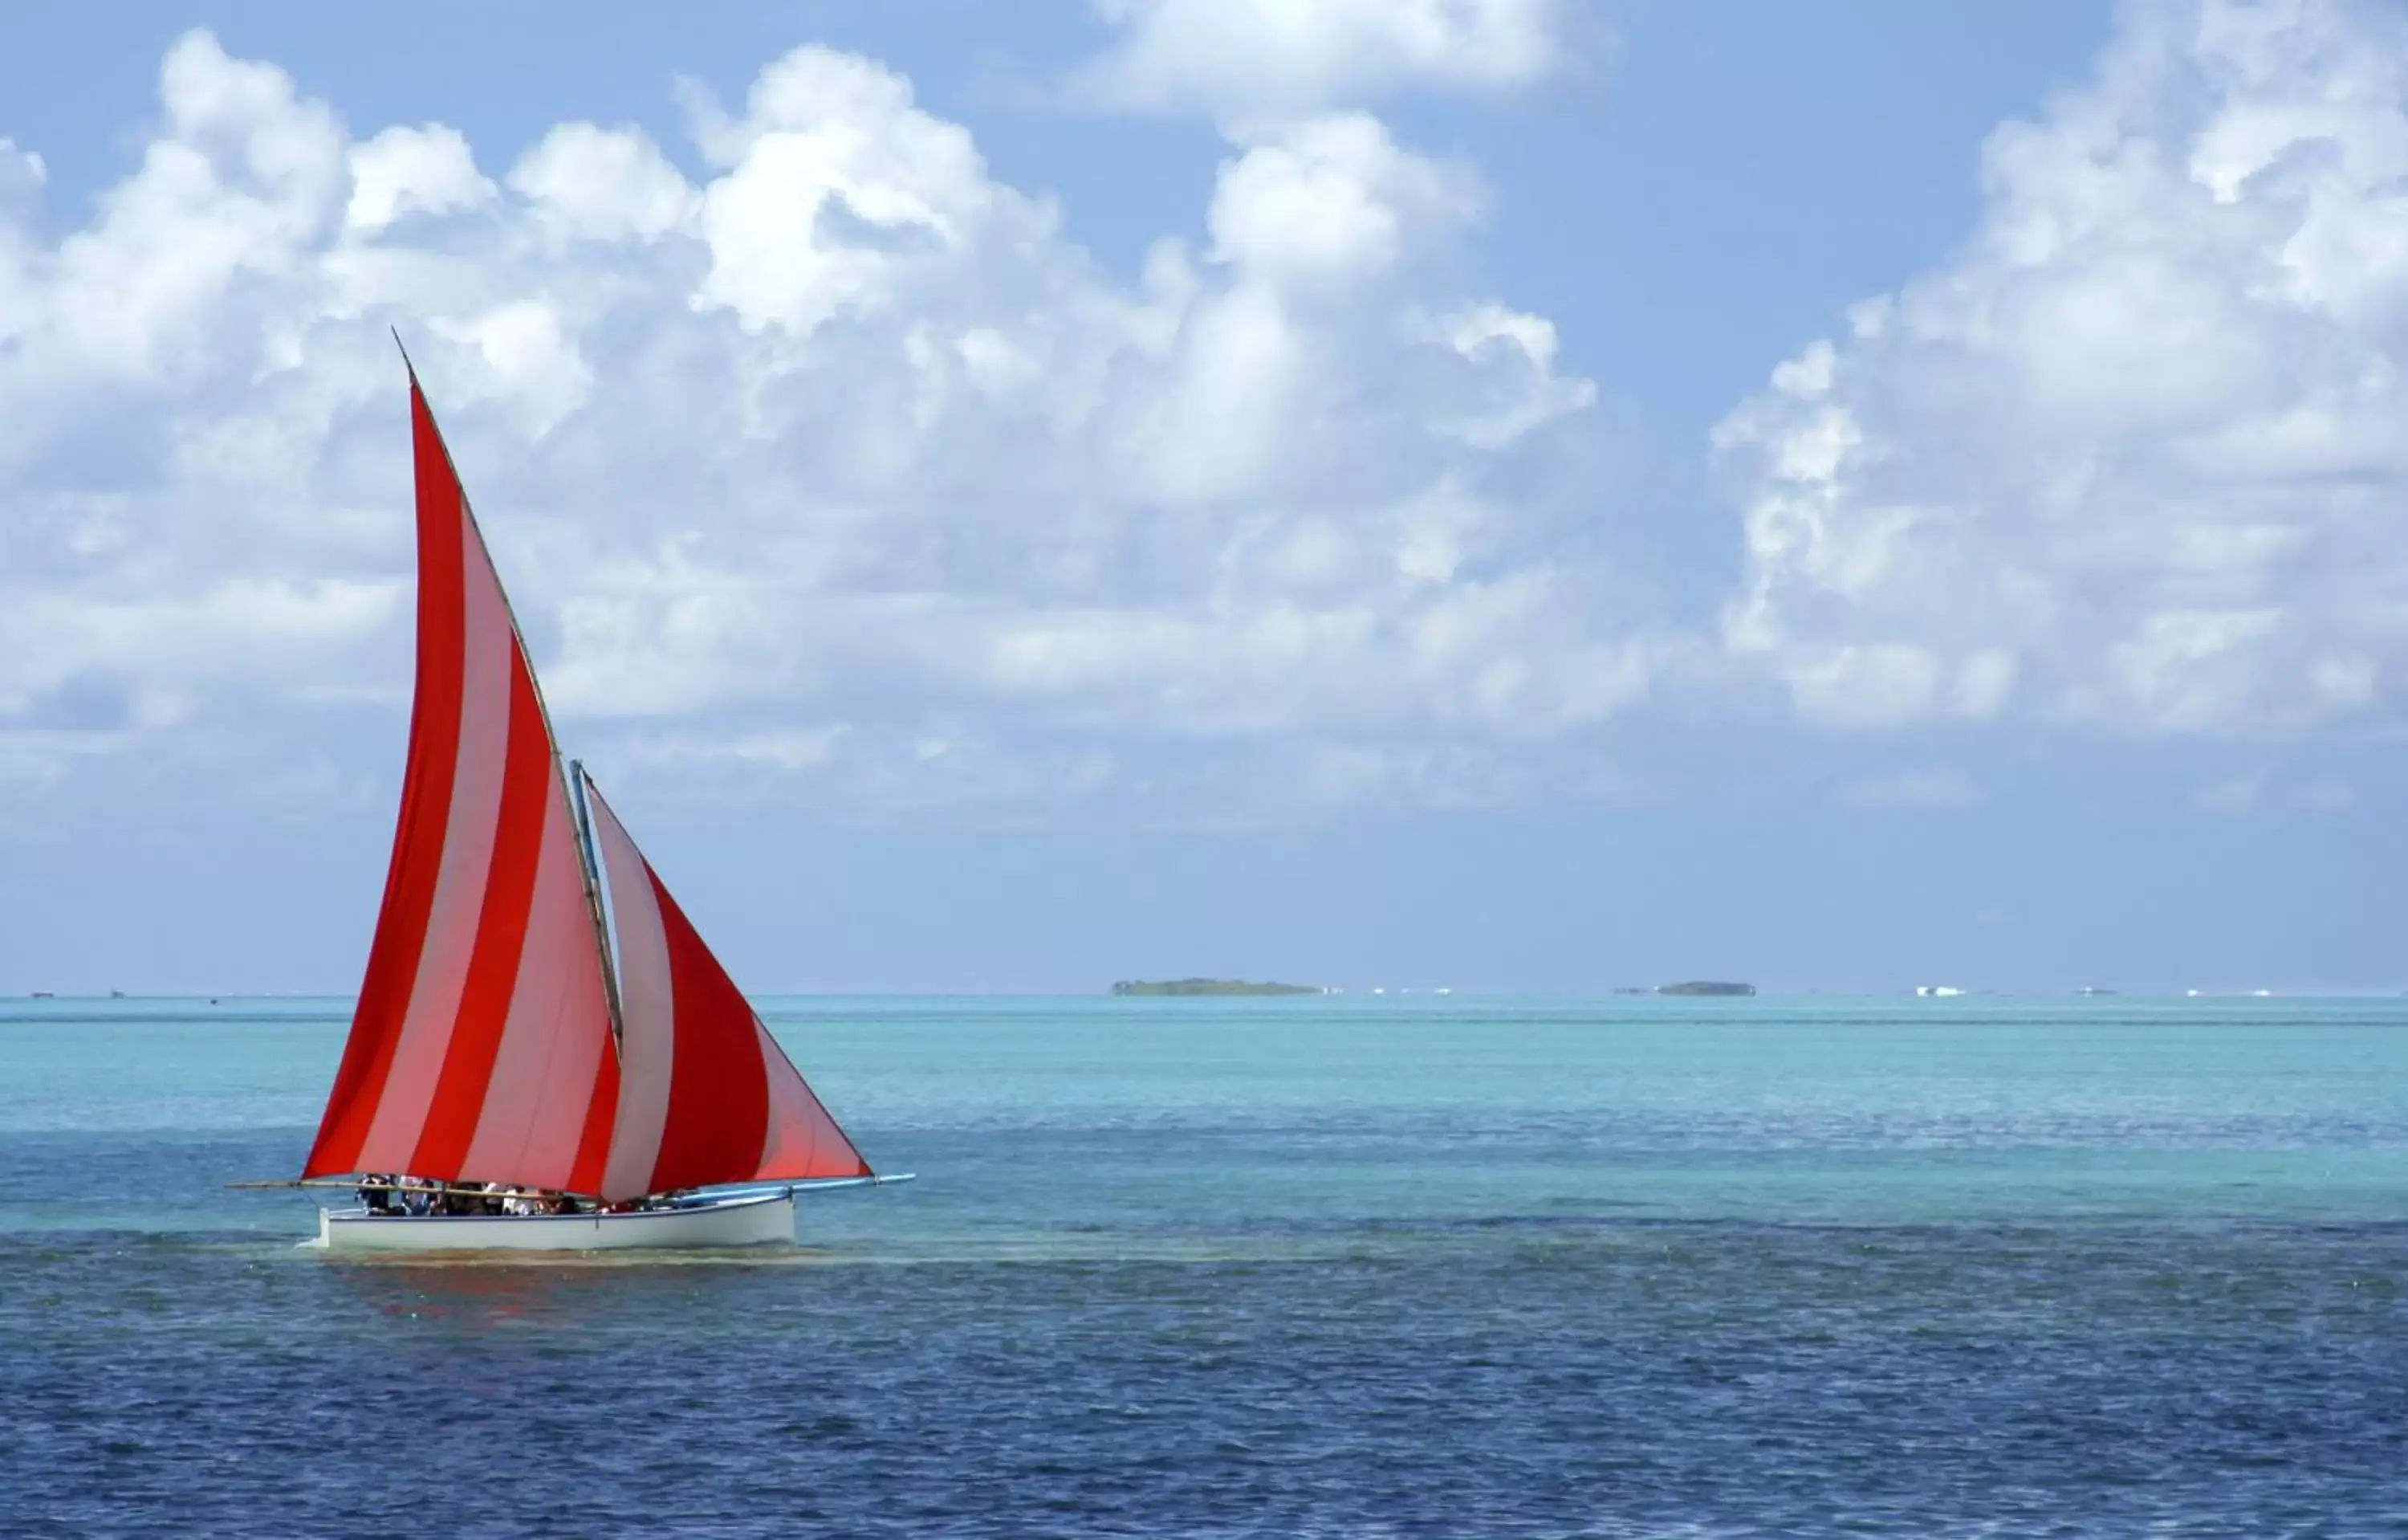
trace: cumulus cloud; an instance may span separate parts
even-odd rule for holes
[[[1073,94],[1100,107],[1154,112],[1201,111],[1228,119],[1291,115],[1369,101],[1409,86],[1494,94],[1529,85],[1567,67],[1573,0],[1095,0],[1095,13],[1120,34],[1111,48],[1073,75]]]
[[[353,189],[345,212],[345,224],[355,231],[379,231],[413,212],[438,215],[477,206],[494,195],[493,184],[478,172],[467,140],[455,130],[439,124],[423,128],[391,127],[354,148],[350,158]]]
[[[509,172],[509,186],[526,199],[538,220],[565,235],[604,241],[656,238],[685,227],[699,210],[699,195],[648,137],[630,129],[606,129],[587,122],[558,124]]]
[[[1476,176],[1467,167],[1436,163],[1400,148],[1379,120],[1353,112],[1308,120],[1273,133],[1254,133],[1244,155],[1222,166],[1208,217],[1215,258],[1270,281],[1357,281],[1393,268],[1427,231],[1460,225],[1477,214],[1482,194]]]
[[[1550,324],[1446,282],[1432,256],[1469,228],[1483,195],[1469,169],[1422,155],[1362,115],[1305,116],[1236,137],[1210,195],[1208,247],[1161,241],[1132,279],[1109,274],[1066,237],[1055,207],[993,178],[968,131],[920,108],[905,78],[863,58],[805,47],[767,66],[738,110],[691,98],[700,180],[637,129],[566,122],[504,168],[440,123],[354,134],[271,65],[236,59],[197,32],[167,54],[158,135],[81,228],[40,235],[41,162],[0,141],[0,756],[20,782],[50,778],[67,756],[240,735],[261,756],[315,738],[312,709],[396,709],[406,688],[410,549],[402,385],[386,328],[401,329],[444,423],[565,726],[654,773],[828,774],[993,799],[1142,777],[1143,743],[1184,743],[1189,759],[1251,738],[1368,742],[1434,766],[1457,743],[1522,742],[1591,728],[1646,694],[1658,648],[1560,540],[1589,491],[1551,483],[1549,443],[1578,431],[1595,387],[1560,370]]]
[[[1717,428],[1714,444],[1744,511],[1746,582],[1723,616],[1727,646],[1778,676],[1806,717],[1845,727],[2015,718],[2134,733],[2271,730],[2397,714],[2408,690],[2408,34],[2396,7],[2338,0],[2173,0],[2132,6],[2092,81],[1990,136],[1982,154],[1983,216],[1962,249],[1937,268],[1852,310],[1846,331],[1793,357]]]

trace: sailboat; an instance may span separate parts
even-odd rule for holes
[[[909,1179],[876,1174],[733,983],[580,764],[564,762],[522,637],[451,457],[412,368],[410,387],[419,572],[415,695],[394,845],[369,958],[348,1040],[299,1186],[356,1187],[358,1207],[321,1209],[316,1245],[334,1250],[579,1249],[743,1245],[793,1240],[796,1190]]]

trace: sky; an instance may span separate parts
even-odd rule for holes
[[[1370,986],[1571,993],[1706,975],[1785,989],[2399,990],[2408,618],[2408,7],[2396,0],[2036,0],[2012,7],[1620,0],[894,0],[688,7],[424,5],[403,13],[136,3],[0,10],[0,991],[350,992],[363,965],[390,843],[408,707],[412,577],[404,340],[425,384],[532,645],[553,719],[738,980],[752,991],[1095,991],[1117,978],[1211,973]]]

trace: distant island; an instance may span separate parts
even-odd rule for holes
[[[1756,986],[1747,983],[1711,981],[1692,981],[1657,986],[1656,994],[1666,996],[1753,996],[1756,993]]]
[[[1265,982],[1193,978],[1168,981],[1121,981],[1113,984],[1111,992],[1116,996],[1272,996],[1318,995],[1326,992],[1322,986]]]

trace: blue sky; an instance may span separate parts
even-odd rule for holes
[[[1078,0],[1009,7],[910,0],[663,11],[456,7],[306,20],[269,6],[8,11],[0,27],[0,990],[349,989],[366,949],[396,793],[408,672],[406,412],[388,327],[408,338],[535,646],[557,721],[739,978],[754,989],[1090,989],[1120,976],[1211,971],[1395,986],[1572,990],[1716,974],[1788,987],[2395,988],[2396,729],[2408,666],[2408,10],[2386,2],[1676,7],[1557,0]]]

